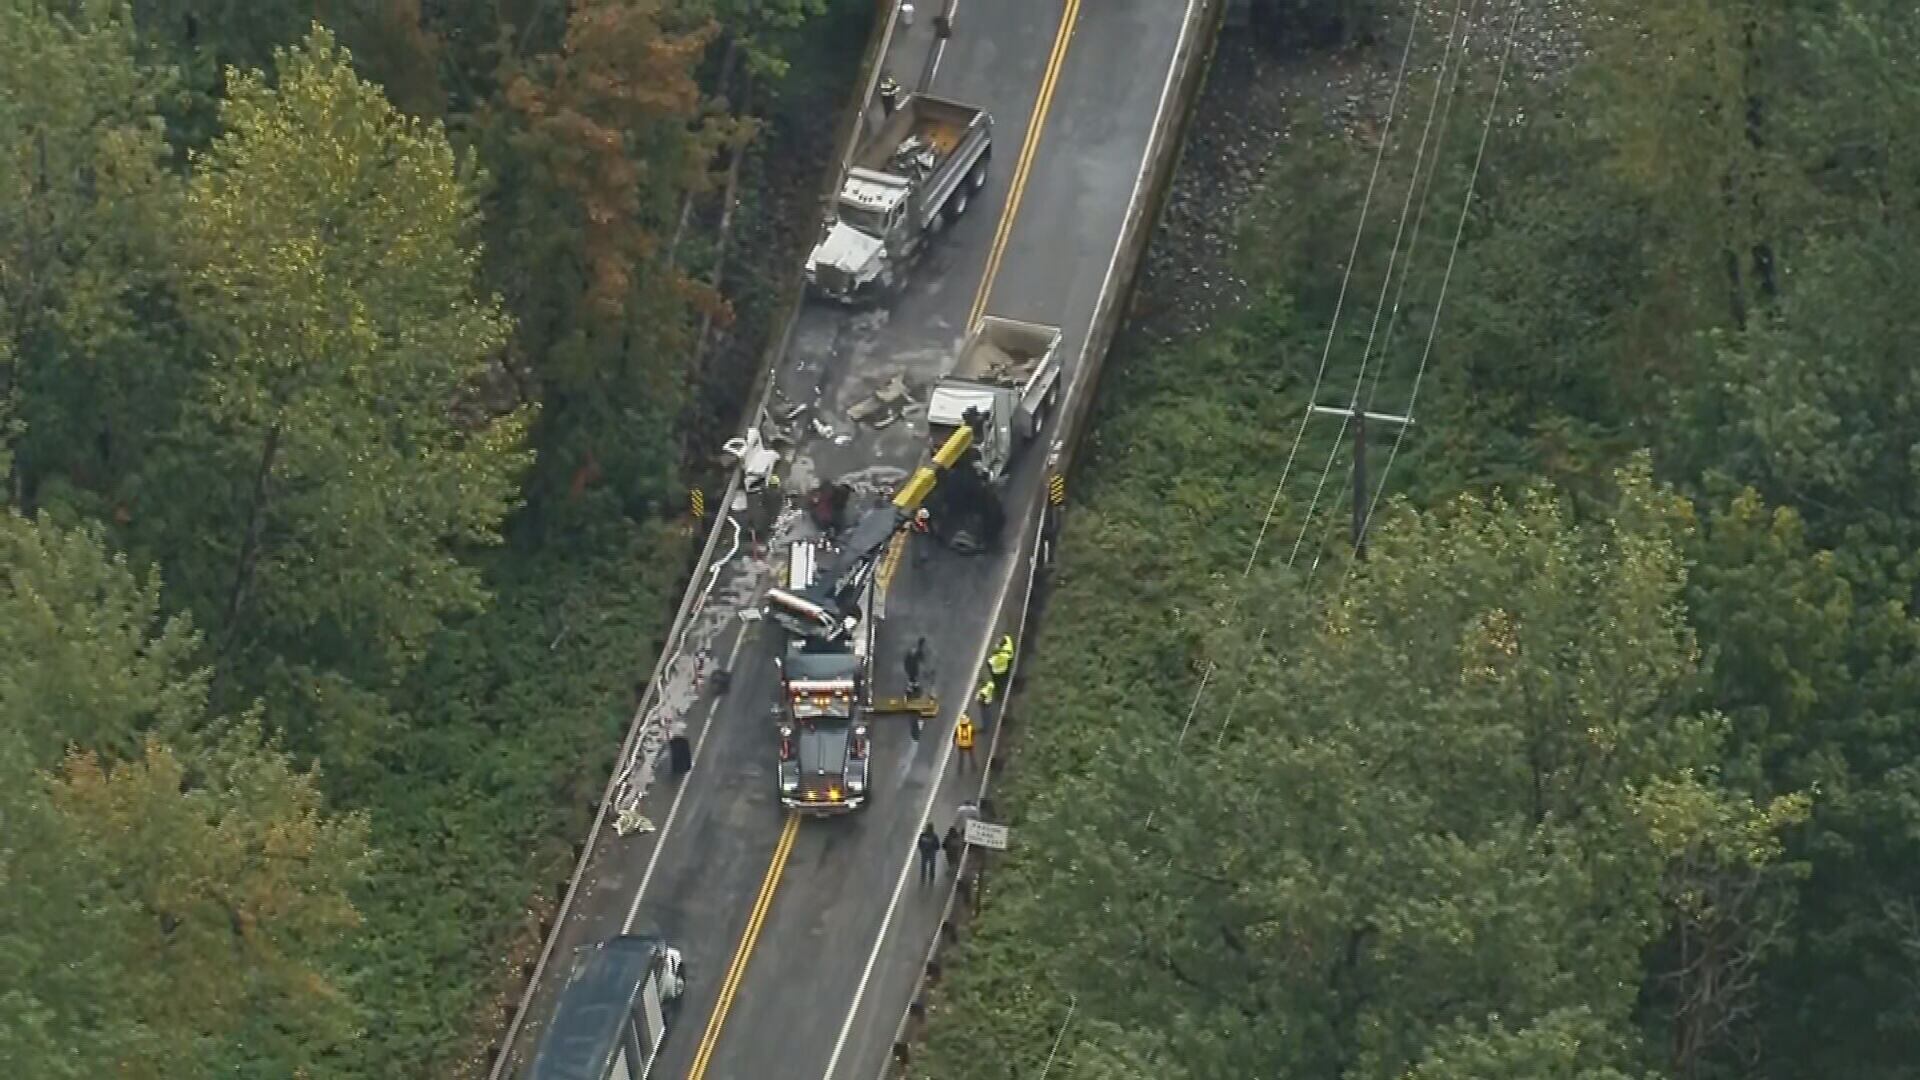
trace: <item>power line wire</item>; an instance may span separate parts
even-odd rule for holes
[[[1462,204],[1434,312],[1409,397],[1405,415],[1412,416],[1440,323],[1440,318],[1468,218],[1510,59],[1520,13],[1524,0],[1513,0],[1506,39],[1467,188]],[[1363,531],[1370,526],[1386,487],[1394,461],[1404,441],[1406,430],[1404,425],[1397,434],[1362,524]],[[1347,577],[1353,573],[1357,563],[1348,566]]]
[[[1408,256],[1395,294],[1386,334],[1379,353],[1383,357],[1388,354],[1399,319],[1406,290],[1435,181],[1439,172],[1442,156],[1437,150],[1428,170],[1408,250]],[[1445,105],[1441,110],[1439,126],[1443,142],[1450,123],[1452,109],[1470,52],[1471,27],[1478,16],[1481,0],[1473,0],[1473,5],[1467,16],[1468,34],[1462,39],[1460,59],[1454,65],[1453,78],[1448,86]],[[1375,365],[1373,382],[1369,390],[1366,410],[1371,411],[1376,400],[1385,363]],[[1445,78],[1445,63],[1443,59],[1442,78]]]
[[[1460,0],[1455,6],[1432,96],[1416,153],[1416,159],[1396,225],[1396,230],[1386,273],[1383,277],[1382,285],[1349,405],[1349,414],[1342,419],[1341,427],[1331,444],[1329,455],[1302,520],[1299,533],[1285,565],[1291,567],[1296,564],[1300,550],[1338,455],[1353,410],[1359,407],[1360,392],[1365,383],[1369,358],[1372,354],[1375,337],[1378,331],[1381,314],[1386,309],[1386,294],[1393,281],[1393,271],[1399,255],[1400,242],[1405,233],[1408,211],[1413,206],[1415,190],[1419,190],[1422,165],[1425,160],[1443,85],[1449,87],[1447,98],[1448,110],[1442,116],[1449,115],[1454,94],[1457,89],[1459,72],[1464,66],[1468,51],[1463,37],[1460,62],[1454,65],[1455,78],[1449,85],[1446,73],[1454,55],[1455,40],[1462,24],[1463,12],[1468,12],[1464,0]],[[1366,212],[1390,136],[1400,84],[1405,75],[1406,65],[1421,7],[1416,4],[1406,46],[1403,50],[1400,71],[1390,100],[1387,121],[1383,127],[1381,141],[1373,171],[1363,203],[1360,228],[1356,230],[1354,246],[1343,275],[1342,287],[1335,309],[1314,390],[1308,400],[1293,447],[1269,505],[1268,512],[1242,575],[1243,584],[1247,580],[1285,483],[1308,422],[1327,366],[1327,358],[1337,328],[1341,305],[1357,256],[1361,231],[1364,227]],[[1412,267],[1412,255],[1431,190],[1433,173],[1437,172],[1439,154],[1437,148],[1434,155],[1436,167],[1428,173],[1428,183],[1421,196],[1412,239],[1408,246],[1408,258],[1402,269],[1400,293],[1396,293],[1394,307],[1395,319],[1390,319],[1388,325],[1388,342],[1398,314],[1401,296]],[[1182,740],[1195,715],[1216,668],[1213,662],[1209,661],[1181,729]],[[1326,549],[1343,495],[1334,504],[1318,550],[1308,573],[1308,581],[1317,569]],[[1216,747],[1220,744],[1244,691],[1244,686],[1235,693],[1215,739]],[[1257,655],[1269,632],[1269,628],[1263,625],[1253,655]],[[1383,340],[1381,352],[1382,360],[1376,367],[1375,387],[1378,382],[1378,371],[1383,368],[1387,342]],[[1235,611],[1240,594],[1236,593],[1227,618]],[[1473,12],[1477,13],[1480,0],[1474,0]],[[1471,17],[1469,13],[1467,20],[1470,35]],[[1444,118],[1441,127],[1443,141],[1445,126]]]
[[[1403,86],[1423,7],[1415,2],[1407,35],[1397,69],[1380,142],[1364,196],[1360,213],[1315,380],[1289,453],[1258,530],[1242,573],[1242,583],[1249,578],[1272,521],[1311,417],[1311,404],[1317,397],[1324,378],[1344,301],[1353,271],[1375,188],[1388,145],[1400,91]],[[1210,658],[1202,671],[1201,678],[1176,737],[1175,747],[1182,745],[1218,667]],[[1237,608],[1243,589],[1231,595],[1227,617],[1230,621]]]
[[[1290,567],[1294,565],[1311,523],[1312,517],[1329,478],[1354,411],[1359,408],[1361,393],[1366,381],[1366,374],[1382,315],[1386,308],[1387,293],[1393,283],[1395,266],[1399,261],[1401,241],[1419,182],[1443,87],[1446,82],[1447,69],[1453,57],[1455,41],[1466,5],[1462,2],[1456,4],[1434,89],[1416,153],[1416,158],[1398,219],[1388,262],[1348,408],[1350,412],[1341,418],[1340,427],[1331,445],[1327,461],[1301,524],[1300,530],[1286,564]],[[1407,261],[1403,268],[1402,286],[1411,271],[1412,252],[1410,247]],[[1317,401],[1317,396],[1309,401],[1309,418],[1312,404]]]
[[[1493,93],[1490,99],[1467,190],[1463,198],[1462,211],[1450,249],[1439,298],[1436,302],[1427,340],[1416,373],[1407,408],[1403,414],[1410,422],[1400,426],[1379,485],[1369,500],[1366,514],[1361,520],[1357,539],[1363,541],[1371,525],[1393,463],[1411,421],[1419,387],[1427,367],[1451,275],[1463,235],[1465,223],[1484,157],[1513,45],[1522,0],[1513,0]],[[1424,155],[1427,132],[1431,132],[1435,106],[1439,102],[1442,83],[1447,86],[1446,105],[1442,112],[1440,129],[1444,140],[1451,111],[1471,49],[1472,25],[1480,7],[1480,0],[1473,0],[1473,7],[1467,18],[1467,34],[1462,38],[1459,60],[1455,63],[1451,81],[1447,79],[1448,58],[1452,55],[1454,33],[1459,28],[1463,3],[1456,6],[1453,28],[1449,31],[1448,52],[1443,55],[1420,149],[1409,185],[1406,204],[1402,208],[1401,225],[1405,224],[1405,216],[1420,180],[1420,157]],[[1421,194],[1412,237],[1409,242],[1407,259],[1401,270],[1400,286],[1395,293],[1393,313],[1388,322],[1387,338],[1382,344],[1379,363],[1375,365],[1374,385],[1368,396],[1369,408],[1377,391],[1380,374],[1385,365],[1385,355],[1400,312],[1407,282],[1411,275],[1413,256],[1439,167],[1441,154],[1437,150]],[[1340,432],[1333,441],[1328,460],[1300,528],[1293,550],[1285,565],[1293,566],[1312,522],[1312,517],[1344,438],[1347,425],[1352,419],[1352,410],[1359,408],[1358,395],[1360,384],[1365,381],[1367,358],[1363,353],[1362,366],[1348,414],[1343,417]],[[1270,636],[1270,626],[1263,625],[1250,654],[1242,684],[1235,692],[1213,742],[1215,750],[1223,745],[1225,736],[1247,688],[1245,683],[1252,678],[1253,666],[1259,663],[1265,643]],[[1344,491],[1329,511],[1319,544],[1302,586],[1303,590],[1310,584],[1329,548],[1334,526],[1338,519],[1338,511],[1346,496]],[[1388,271],[1382,285],[1381,302],[1383,307],[1387,288],[1392,282],[1393,262],[1391,256]],[[1359,563],[1353,562],[1347,566],[1342,582],[1350,578]],[[1197,693],[1194,706],[1189,712],[1189,723],[1196,712],[1199,698]],[[1265,656],[1270,663],[1276,661],[1277,657]],[[1377,307],[1375,315],[1376,327],[1380,311]],[[1213,673],[1211,663],[1207,674]],[[1207,682],[1203,678],[1202,691]],[[1396,249],[1399,236],[1396,231]]]
[[[1051,1047],[1039,1076],[1039,1080],[1044,1080],[1050,1071],[1072,1019],[1077,1003],[1077,996],[1070,994],[1066,1015]]]

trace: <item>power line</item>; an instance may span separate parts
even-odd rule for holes
[[[1462,24],[1462,14],[1467,10],[1462,0],[1456,3],[1430,105],[1416,153],[1414,168],[1397,222],[1395,236],[1387,270],[1384,278],[1351,400],[1350,410],[1358,410],[1360,391],[1365,382],[1366,371],[1381,313],[1385,308],[1386,293],[1393,280],[1393,269],[1398,257],[1400,240],[1404,233],[1408,211],[1412,206],[1415,190],[1419,188],[1421,169],[1434,126],[1435,113],[1441,97],[1442,85],[1448,85],[1447,110],[1442,115],[1441,132],[1444,140],[1445,117],[1449,116],[1460,70],[1464,68],[1467,51],[1463,37],[1460,62],[1454,65],[1455,79],[1447,84],[1447,69],[1454,52],[1455,39]],[[1358,248],[1367,212],[1389,138],[1400,86],[1404,77],[1415,29],[1418,24],[1420,5],[1416,3],[1393,92],[1390,99],[1387,121],[1383,128],[1381,142],[1363,203],[1360,224],[1356,230],[1355,241],[1343,274],[1343,280],[1314,387],[1302,415],[1302,421],[1280,479],[1277,484],[1242,576],[1243,585],[1249,577],[1261,543],[1269,526],[1309,420],[1313,414],[1319,388],[1323,381],[1332,342],[1337,331],[1338,320],[1345,294],[1357,256]],[[1341,429],[1333,441],[1328,458],[1302,521],[1299,534],[1285,565],[1291,568],[1297,561],[1299,552],[1330,474],[1352,413],[1342,420]],[[1439,157],[1437,150],[1435,156],[1436,165],[1428,174],[1428,183],[1421,196],[1412,239],[1408,246],[1408,258],[1402,268],[1401,287],[1395,297],[1394,316],[1388,323],[1388,342],[1397,316],[1407,277],[1411,272],[1413,250],[1418,238]],[[1180,740],[1191,724],[1217,666],[1209,660],[1182,725]],[[1244,692],[1244,686],[1234,694],[1215,740],[1216,748],[1221,741]],[[1327,527],[1309,573],[1309,579],[1318,566],[1330,535],[1335,514],[1329,514]],[[1256,656],[1269,633],[1269,628],[1263,625],[1254,651]],[[1474,0],[1474,6],[1467,18],[1467,26],[1471,26],[1472,14],[1477,13],[1480,0]],[[1236,593],[1229,609],[1229,620],[1237,606],[1240,593]],[[1384,368],[1384,358],[1376,368],[1376,389],[1378,380],[1378,371]],[[1382,342],[1381,356],[1385,355],[1387,342]],[[1403,422],[1399,427],[1403,436],[1407,425]],[[1369,408],[1373,395],[1369,394]],[[1335,513],[1340,504],[1336,500]],[[1356,536],[1362,531],[1357,528]],[[1177,738],[1176,747],[1181,744]]]
[[[1399,261],[1401,241],[1419,182],[1443,87],[1446,83],[1447,68],[1453,57],[1455,40],[1461,24],[1465,3],[1456,3],[1453,17],[1416,154],[1412,175],[1409,179],[1389,257],[1350,401],[1331,446],[1327,461],[1301,524],[1300,530],[1286,564],[1290,567],[1294,565],[1311,524],[1312,517],[1329,478],[1349,423],[1359,421],[1360,398],[1381,317],[1386,308],[1387,293],[1393,283],[1395,266]],[[1412,249],[1410,244],[1407,260],[1402,269],[1402,287],[1412,270]],[[1303,418],[1302,431],[1315,408],[1317,393],[1309,402],[1307,414]],[[1357,519],[1355,534],[1358,539],[1363,532],[1359,525],[1363,519]],[[1356,455],[1353,468],[1359,469],[1362,463]],[[1384,369],[1384,344],[1381,362],[1377,370]],[[1401,423],[1400,429],[1403,434],[1407,423]],[[1425,202],[1420,207],[1424,217]],[[1389,322],[1389,337],[1393,327]]]
[[[1067,1012],[1041,1070],[1038,1080],[1045,1080],[1056,1058],[1057,1053],[1070,1025],[1077,1002],[1077,996],[1070,993]]]
[[[1308,396],[1309,405],[1317,398],[1328,364],[1346,294],[1355,265],[1374,190],[1390,139],[1399,93],[1403,84],[1423,5],[1416,3],[1388,104],[1386,118],[1345,267],[1314,384]],[[1251,549],[1242,579],[1249,575],[1270,524],[1304,435],[1311,413],[1303,408],[1301,423]]]
[[[1427,173],[1426,182],[1420,198],[1412,235],[1409,241],[1407,262],[1403,267],[1399,285],[1396,290],[1386,334],[1379,354],[1384,357],[1388,354],[1398,322],[1407,285],[1411,275],[1414,253],[1417,249],[1434,183],[1440,168],[1441,156],[1437,151]],[[1481,0],[1473,0],[1473,6],[1467,16],[1468,34],[1462,39],[1460,60],[1454,64],[1453,78],[1448,85],[1445,106],[1441,111],[1439,126],[1443,138],[1449,127],[1452,109],[1470,52],[1471,27],[1478,15]],[[1366,409],[1373,410],[1385,364],[1375,365],[1373,382],[1369,390]],[[1443,59],[1442,78],[1445,78],[1445,63]]]
[[[1490,99],[1455,234],[1450,249],[1441,287],[1404,416],[1406,422],[1401,424],[1379,482],[1368,502],[1364,516],[1360,517],[1355,532],[1356,544],[1363,543],[1385,488],[1393,462],[1411,424],[1420,384],[1423,379],[1437,331],[1446,293],[1462,239],[1466,220],[1484,157],[1517,30],[1517,22],[1523,0],[1513,0],[1510,10],[1509,22],[1493,91]],[[1413,253],[1438,171],[1440,156],[1437,151],[1421,195],[1412,238],[1409,242],[1407,262],[1402,266],[1400,285],[1395,294],[1393,313],[1388,322],[1388,340],[1382,343],[1381,360],[1375,367],[1374,388],[1368,394],[1370,406],[1377,390],[1380,373],[1385,367],[1384,356],[1400,311],[1407,281],[1411,274]],[[1473,0],[1473,7],[1467,18],[1468,33],[1462,38],[1459,61],[1455,63],[1451,83],[1447,79],[1447,59],[1452,53],[1454,30],[1450,28],[1447,53],[1443,57],[1428,115],[1427,130],[1431,130],[1435,104],[1439,102],[1441,85],[1447,84],[1446,107],[1441,113],[1442,140],[1470,50],[1471,27],[1480,5],[1480,0]],[[1340,436],[1336,436],[1314,498],[1302,520],[1295,546],[1285,565],[1292,568],[1312,522],[1312,518],[1333,463],[1336,459],[1347,424],[1356,415],[1362,415],[1367,411],[1358,408],[1358,390],[1365,378],[1367,359],[1364,354],[1360,374],[1356,382],[1353,404],[1343,418]],[[1247,661],[1248,667],[1241,684],[1236,690],[1213,741],[1216,750],[1220,748],[1252,675],[1252,665],[1258,663],[1272,627],[1263,624]],[[1327,551],[1340,504],[1338,498],[1327,516],[1322,536],[1302,587],[1310,583]],[[1401,225],[1420,179],[1420,157],[1417,155],[1413,176],[1409,183],[1407,204],[1403,204]],[[1200,698],[1215,667],[1210,662],[1187,718],[1189,724],[1197,711]],[[1388,272],[1382,286],[1381,301],[1392,278],[1393,261],[1390,256]],[[1343,583],[1351,577],[1359,563],[1350,562],[1342,579]],[[1458,28],[1464,1],[1455,8],[1454,29]],[[1424,155],[1426,135],[1423,131],[1420,154]],[[1380,309],[1376,309],[1375,320],[1377,324]],[[1360,464],[1357,460],[1352,466],[1357,469]],[[1273,662],[1276,658],[1268,656],[1268,661]],[[1309,416],[1313,407],[1309,404]]]
[[[1317,397],[1324,378],[1346,293],[1351,280],[1373,195],[1390,137],[1400,91],[1403,86],[1423,7],[1415,2],[1407,35],[1397,69],[1379,145],[1363,200],[1359,217],[1313,387],[1308,397],[1309,408],[1303,409],[1301,422],[1242,571],[1242,583],[1249,578],[1285,487],[1311,416],[1310,405]],[[1210,659],[1203,669],[1200,681],[1176,737],[1175,748],[1182,745],[1218,666]],[[1237,608],[1242,589],[1231,596],[1227,618],[1231,619]]]
[[[1406,415],[1412,415],[1437,333],[1441,315],[1483,162],[1512,50],[1523,0],[1513,0],[1506,39],[1467,188],[1462,204],[1439,293],[1406,408]],[[1403,427],[1391,449],[1378,486],[1373,494],[1365,521],[1369,525],[1383,495],[1395,459],[1404,440],[1405,432]],[[1347,572],[1349,577],[1355,567],[1350,565]]]

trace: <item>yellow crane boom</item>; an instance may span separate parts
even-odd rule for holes
[[[909,517],[918,509],[935,487],[941,474],[955,465],[971,446],[974,438],[974,430],[970,424],[962,424],[957,427],[927,464],[918,468],[913,476],[899,488],[893,499],[893,505],[902,517]]]

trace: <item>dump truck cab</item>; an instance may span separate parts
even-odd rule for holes
[[[992,136],[992,117],[982,108],[923,94],[909,95],[856,145],[854,156],[807,266],[808,282],[815,293],[848,304],[870,299],[903,283],[907,267],[931,238],[960,217],[986,183]]]

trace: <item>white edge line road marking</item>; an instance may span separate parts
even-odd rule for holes
[[[898,4],[890,9],[880,46],[861,99],[862,120],[857,121],[853,135],[848,141],[840,167],[842,175],[850,166],[852,156],[859,144],[858,124],[864,122],[865,109],[870,108],[879,80],[886,66],[887,55],[890,50],[898,18]],[[539,978],[529,980],[510,1021],[501,1045],[501,1053],[488,1076],[495,1078],[501,1076],[511,1058],[538,986]],[[655,846],[641,883],[637,890],[628,918],[630,925],[658,859],[660,849],[664,846],[680,801],[678,791],[667,818],[654,840]],[[537,964],[536,976],[544,970],[547,956],[552,952],[551,943],[560,930],[557,925],[542,946],[541,959]],[[579,882],[575,881],[569,888],[562,901],[562,918],[569,916],[570,899]],[[598,815],[590,831],[587,847],[591,849],[605,815]],[[667,665],[662,664],[650,681],[649,686],[667,676]],[[690,620],[696,616],[704,605],[704,599],[688,611],[686,617]],[[620,785],[617,781],[609,787],[613,797],[618,797]],[[775,375],[786,356],[782,355],[774,359]],[[762,404],[756,408],[764,410],[766,395],[762,394]],[[704,727],[699,742],[704,743],[706,732]],[[643,726],[645,718],[638,718],[635,723]],[[713,717],[710,711],[707,723],[709,728]],[[583,851],[582,858],[588,858],[590,851]],[[792,328],[790,319],[787,333],[791,333]],[[736,521],[736,537],[738,536],[738,526]]]
[[[690,783],[683,782],[675,795],[667,816],[655,837],[654,846],[642,878],[636,889],[622,933],[629,933],[677,815],[684,793]],[[880,76],[884,73],[898,19],[898,4],[890,9],[878,54],[863,94],[861,109],[870,108]],[[695,746],[696,760],[705,742],[722,699],[717,699],[709,711]],[[743,625],[725,666],[730,670],[751,628]],[[857,127],[841,165],[841,172],[845,172],[859,143]],[[696,615],[704,605],[704,600],[689,616]],[[775,360],[776,371],[785,358]]]
[[[886,940],[891,921],[898,908],[917,853],[918,830],[903,862],[891,897],[880,924],[827,1067],[825,1077],[830,1080],[843,1052],[878,957]],[[1021,559],[1011,559],[997,591],[998,598],[983,637],[975,663],[969,668],[965,685],[971,688],[973,675],[985,666],[993,633],[1003,615],[1013,579],[1021,567]],[[942,748],[920,816],[923,821],[929,820],[935,803],[939,797],[953,747],[951,732],[946,724],[941,724]],[[964,704],[954,712],[954,721],[969,705]],[[970,705],[972,699],[969,693],[963,700]]]
[[[693,783],[691,772],[679,785],[660,830],[656,836],[653,848],[622,927],[622,934],[630,934],[642,903],[643,898],[665,846],[668,834],[674,824],[684,796]],[[715,698],[707,711],[707,715],[694,747],[694,759],[697,764],[717,713],[727,698],[723,695]],[[751,626],[742,624],[723,670],[731,670],[752,630]]]
[[[926,89],[930,91],[936,76],[950,38],[937,38],[934,52],[931,63],[925,73],[923,80]],[[950,25],[957,21],[960,8],[960,0],[950,0],[950,5],[945,13],[948,17]]]
[[[1188,0],[1179,37],[1168,63],[1168,69],[1132,194],[1122,218],[1121,228],[1096,301],[1095,313],[1107,300],[1124,246],[1126,221],[1138,207],[1162,137],[1162,125],[1182,55],[1194,23],[1193,14],[1198,0]],[[822,1080],[832,1080],[844,1049],[913,865],[916,850],[910,845],[891,897]],[[1014,560],[1002,585],[1000,598],[973,670],[985,662],[993,627],[998,624],[1018,561]],[[921,817],[927,820],[937,799],[951,749],[951,736],[945,739],[938,768]],[[1086,355],[1093,339],[1090,326],[1088,340],[1083,344],[1066,397],[1069,401],[1085,370]]]

